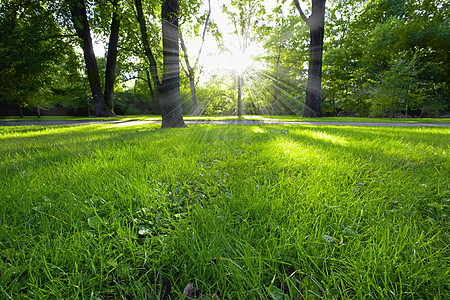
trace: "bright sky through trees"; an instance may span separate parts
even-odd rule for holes
[[[220,49],[216,40],[208,33],[203,46],[204,51],[199,62],[204,72],[199,72],[201,82],[207,82],[213,75],[223,72],[232,72],[236,71],[241,72],[250,67],[259,68],[253,57],[263,54],[264,50],[262,44],[258,42],[253,42],[249,45],[244,54],[241,54],[239,50],[239,39],[237,35],[233,33],[235,28],[226,15],[222,10],[222,5],[226,5],[231,1],[211,0],[211,11],[212,9],[211,18],[217,25],[219,30],[223,36],[223,45],[226,49]],[[190,57],[194,57],[197,53],[201,45],[201,36],[193,37],[185,36],[187,47]],[[100,38],[93,35],[94,41],[94,51],[97,57],[104,57],[106,50],[106,45]],[[277,4],[277,0],[264,0],[263,2],[267,13],[270,13]],[[288,0],[283,6],[283,10],[286,11],[292,3]],[[208,4],[206,0],[202,4],[201,11],[206,11]],[[128,82],[129,86],[133,82]]]
[[[257,42],[251,42],[244,54],[240,53],[239,46],[239,39],[237,35],[232,32],[235,30],[234,26],[222,10],[222,6],[230,1],[211,0],[211,4],[212,10],[211,19],[217,24],[219,29],[223,36],[223,45],[226,49],[224,50],[220,49],[213,37],[209,34],[205,41],[204,49],[206,50],[200,59],[200,64],[203,68],[200,80],[207,81],[211,76],[221,72],[231,72],[235,71],[242,72],[249,67],[259,68],[253,58],[263,54],[264,50],[262,44]],[[197,37],[188,41],[188,48],[192,55],[198,52],[201,42],[201,37]],[[277,0],[264,0],[264,5],[268,14],[277,4]],[[207,2],[202,3],[202,10],[207,10]],[[287,1],[284,6],[287,9],[292,2]]]

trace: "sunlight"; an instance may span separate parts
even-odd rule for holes
[[[236,73],[241,74],[245,72],[248,68],[252,66],[253,62],[253,60],[251,56],[247,53],[234,53],[229,64],[229,68],[233,71],[238,72]]]
[[[244,73],[248,69],[254,65],[254,62],[252,57],[252,53],[249,51],[246,53],[242,54],[237,51],[233,53],[228,52],[218,53],[212,53],[208,55],[203,59],[202,64],[204,68],[210,71],[219,71]]]
[[[259,126],[257,127],[253,127],[252,130],[254,133],[266,133],[267,131]]]

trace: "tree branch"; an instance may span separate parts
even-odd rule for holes
[[[188,70],[187,71],[181,63],[182,68],[188,78],[193,71],[192,67],[190,65],[187,51],[183,37],[181,32],[180,30],[179,35],[180,44],[184,53],[184,59]]]
[[[306,24],[307,24],[309,28],[310,26],[309,21],[305,14],[304,13],[302,9],[298,0],[294,0],[294,3],[296,7],[299,12],[301,17]]]
[[[137,56],[139,56],[143,53],[135,49],[125,47],[118,45],[118,47],[119,49],[127,51],[132,53]]]
[[[196,69],[198,65],[199,60],[203,47],[206,34],[209,21],[211,13],[211,0],[208,0],[209,7],[208,12],[207,19],[206,17],[204,28],[203,30],[202,41],[198,54],[196,60],[194,64],[194,69]]]
[[[148,79],[142,78],[144,77],[136,76],[131,76],[133,77],[125,78],[124,77],[123,82],[130,81],[128,80],[138,79],[142,80],[146,82],[148,82]]]

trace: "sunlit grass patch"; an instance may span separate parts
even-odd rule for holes
[[[79,297],[158,299],[166,295],[171,299],[180,299],[184,287],[191,281],[201,294],[217,294],[223,299],[266,299],[270,297],[301,298],[363,298],[370,294],[375,298],[446,298],[449,292],[449,162],[448,155],[450,130],[446,128],[402,128],[266,125],[237,126],[193,125],[186,129],[159,129],[159,124],[119,126],[105,124],[71,127],[1,127],[0,133],[0,294],[4,297],[66,298]]]

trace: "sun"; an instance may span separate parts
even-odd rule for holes
[[[240,74],[244,73],[247,70],[252,66],[253,62],[252,56],[247,53],[241,53],[237,52],[232,55],[231,58],[229,66],[230,69]]]

